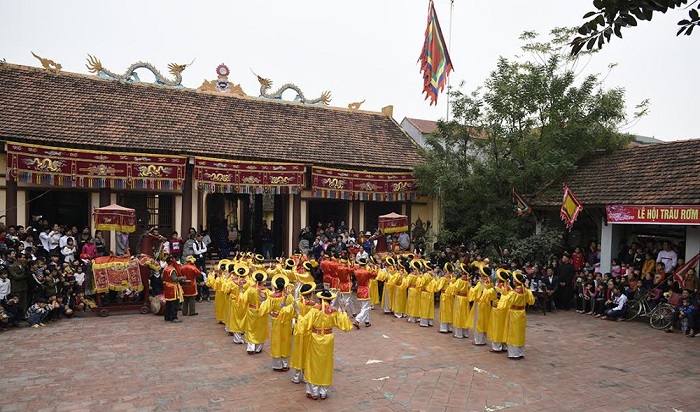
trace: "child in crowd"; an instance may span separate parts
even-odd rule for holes
[[[26,318],[27,316],[27,321],[31,327],[36,328],[43,327],[47,326],[43,322],[49,314],[49,310],[47,307],[47,299],[38,299],[27,311]]]
[[[0,266],[0,303],[3,303],[7,298],[7,297],[11,292],[11,282],[8,278],[8,271],[3,267],[5,266]]]
[[[581,313],[584,313],[590,315],[594,315],[595,304],[598,292],[594,285],[593,281],[587,281],[584,288],[583,297],[583,308]]]
[[[607,299],[607,288],[605,283],[601,282],[597,285],[597,289],[594,306],[595,317],[601,317],[605,309],[605,303]]]
[[[621,276],[621,272],[622,270],[621,265],[617,262],[616,258],[612,260],[611,269],[612,277],[615,278]]]
[[[689,334],[690,330],[689,325],[689,320],[695,312],[695,308],[692,304],[690,298],[683,298],[682,303],[678,308],[679,315],[678,315],[681,325],[681,333],[685,334]]]
[[[577,313],[584,313],[584,290],[585,289],[583,273],[579,272],[576,275],[574,300]]]

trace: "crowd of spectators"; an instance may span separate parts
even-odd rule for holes
[[[92,235],[87,227],[80,230],[76,227],[63,226],[56,224],[50,225],[48,221],[40,216],[33,216],[31,223],[25,227],[0,224],[0,304],[2,312],[0,316],[0,329],[5,330],[19,326],[21,321],[26,320],[33,328],[39,328],[65,317],[70,317],[85,311],[91,300],[86,298],[86,294],[92,294],[92,286],[90,260],[107,253],[102,233],[98,231]]]

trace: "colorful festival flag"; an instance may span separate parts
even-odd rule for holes
[[[421,64],[420,70],[423,74],[425,99],[431,98],[430,106],[437,103],[438,93],[443,91],[448,76],[453,67],[440,26],[433,2],[434,1],[430,0],[429,5],[428,23],[425,33],[425,42],[420,56],[418,60]]]
[[[579,213],[583,210],[581,203],[579,202],[571,191],[568,186],[564,185],[564,195],[560,213],[561,218],[565,223],[568,229],[571,230],[572,227],[577,218]]]
[[[512,190],[512,198],[515,204],[515,208],[518,216],[522,216],[531,213],[531,208],[527,202],[518,194],[514,188]]]
[[[681,288],[681,289],[685,289],[685,274],[688,270],[692,268],[692,269],[696,268],[700,260],[700,252],[693,257],[687,261],[684,265],[676,269],[673,276],[675,281],[677,281]]]

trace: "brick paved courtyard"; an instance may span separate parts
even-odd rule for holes
[[[303,385],[293,385],[286,374],[271,372],[267,345],[262,355],[248,356],[243,346],[235,345],[213,318],[213,303],[198,304],[199,316],[185,318],[183,324],[166,324],[161,317],[131,313],[100,318],[95,316],[57,322],[43,329],[24,328],[1,333],[0,411],[97,411],[120,410],[157,411],[175,410],[198,411],[300,411],[304,410],[433,411],[700,411],[700,337],[694,339],[655,331],[641,322],[607,322],[572,312],[559,312],[543,317],[541,313],[529,312],[526,357],[523,361],[509,361],[504,354],[493,354],[467,340],[459,340],[373,310],[371,328],[336,334],[336,355],[334,384],[328,401],[306,400]]]

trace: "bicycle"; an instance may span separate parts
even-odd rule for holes
[[[640,299],[631,300],[628,304],[627,310],[623,316],[625,320],[633,320],[640,316],[649,318],[649,322],[651,327],[658,330],[662,329],[666,329],[672,325],[676,308],[670,304],[665,302],[660,302],[653,310],[645,296]]]

